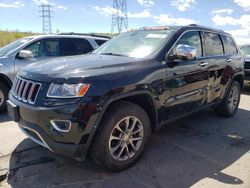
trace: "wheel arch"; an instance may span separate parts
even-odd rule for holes
[[[10,90],[12,86],[12,81],[6,76],[5,75],[0,73],[0,82],[4,83]]]
[[[132,92],[124,94],[114,97],[112,97],[106,102],[93,125],[93,127],[88,139],[87,144],[87,152],[91,146],[93,140],[96,134],[96,132],[100,125],[102,119],[103,119],[105,112],[107,112],[108,108],[109,108],[116,103],[120,101],[127,101],[132,102],[138,105],[144,109],[148,115],[151,125],[151,129],[154,130],[157,128],[158,120],[158,115],[156,105],[153,98],[150,93],[149,91],[134,91],[136,92]],[[146,102],[142,103],[143,99],[146,99]],[[135,99],[139,99],[138,101]]]

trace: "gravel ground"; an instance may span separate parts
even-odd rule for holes
[[[20,131],[16,123],[10,121],[7,115],[0,115],[0,174],[9,171],[8,176],[0,182],[0,187],[23,187],[27,188],[32,187],[59,187],[108,188],[164,188],[168,187],[173,188],[198,187],[215,188],[225,188],[235,187],[250,188],[250,97],[250,86],[243,91],[239,110],[234,118],[219,118],[211,109],[203,110],[184,119],[165,126],[153,134],[149,145],[140,161],[133,167],[125,171],[117,173],[110,172],[96,165],[89,160],[81,163],[65,157],[57,155],[37,145],[28,139]]]

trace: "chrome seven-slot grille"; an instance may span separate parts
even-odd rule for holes
[[[13,84],[12,91],[12,95],[17,99],[26,103],[33,104],[35,103],[39,90],[41,86],[41,84],[33,81],[28,80],[18,77],[16,77]]]

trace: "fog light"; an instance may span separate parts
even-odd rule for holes
[[[66,133],[70,131],[71,127],[71,121],[67,120],[51,120],[50,122],[54,129],[60,132]]]

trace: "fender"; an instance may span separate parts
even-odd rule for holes
[[[152,104],[150,105],[153,105],[155,114],[155,120],[157,124],[158,122],[158,116],[157,109],[154,98],[153,97],[150,92],[151,91],[145,90],[141,90],[143,91],[134,91],[126,93],[114,97],[110,96],[112,97],[106,102],[102,108],[102,109],[98,114],[95,120],[93,121],[90,120],[90,123],[93,122],[91,131],[88,139],[86,143],[86,153],[87,153],[94,137],[97,129],[99,128],[101,120],[102,120],[103,116],[107,109],[112,103],[125,98],[128,97],[132,96],[141,95],[143,94],[149,96]]]

